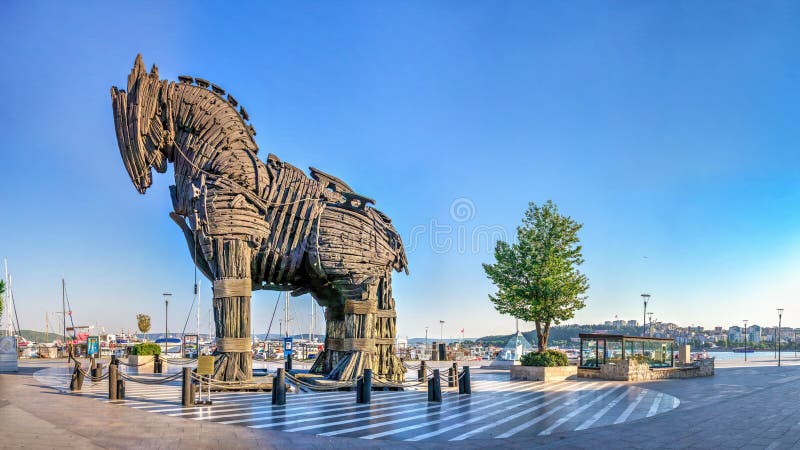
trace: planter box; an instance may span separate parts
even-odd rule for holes
[[[539,381],[549,382],[556,381],[562,381],[569,378],[573,378],[577,376],[577,366],[542,367],[534,366],[512,366],[510,369],[510,380]]]
[[[154,361],[155,357],[152,355],[128,355],[128,371],[140,373],[154,373]],[[161,359],[162,363],[162,369],[163,373],[166,373],[167,367],[167,363],[166,359],[162,357]]]

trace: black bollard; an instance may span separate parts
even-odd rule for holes
[[[93,372],[91,373],[93,378],[100,378],[102,375],[102,363],[97,363],[95,367]]]
[[[125,398],[125,383],[124,379],[120,378],[118,378],[117,383],[117,391],[116,395],[117,395],[116,399],[119,400],[124,400]]]
[[[471,393],[471,388],[470,375],[469,366],[463,366],[463,374],[461,382],[459,385],[459,394],[463,394],[470,395]]]
[[[84,376],[82,372],[80,363],[76,361],[75,364],[70,383],[70,391],[74,391],[82,389],[83,380]]]
[[[116,356],[117,355],[112,354],[111,359],[110,365],[118,365],[118,360]]]
[[[90,359],[90,374],[91,374],[95,373],[93,372],[96,367],[96,361],[94,356],[93,355]]]
[[[272,405],[285,405],[286,401],[285,371],[284,369],[278,367],[277,373],[273,380],[272,395]]]
[[[117,374],[118,367],[112,363],[109,367],[108,388],[108,400],[117,400],[117,384],[118,372]]]
[[[187,407],[194,405],[194,390],[192,382],[192,367],[184,367],[182,374],[182,406]]]
[[[428,402],[442,402],[442,397],[440,379],[440,373],[439,369],[434,369],[432,378],[428,380]]]
[[[154,373],[160,374],[163,373],[162,362],[161,356],[157,354],[155,355],[154,356]]]
[[[427,379],[427,366],[426,361],[422,360],[424,361],[420,361],[420,367],[418,373],[418,381],[423,381],[421,380]]]
[[[459,387],[459,377],[458,366],[457,362],[453,362],[452,369],[453,377],[451,378],[453,385],[453,387]]]
[[[364,372],[362,378],[358,380],[357,387],[357,403],[364,404],[369,404],[371,401],[372,379],[372,369],[364,369]]]
[[[285,370],[287,371],[291,371],[292,369],[292,355],[291,353],[286,356],[285,365]]]
[[[456,371],[451,367],[449,368],[448,369],[448,387],[455,387],[455,379],[457,371]]]

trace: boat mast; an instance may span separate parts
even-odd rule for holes
[[[66,351],[66,314],[65,291],[65,281],[62,275],[62,330],[63,334],[62,335],[64,340],[63,342],[64,350]],[[69,359],[67,359],[67,366],[69,366]]]
[[[12,336],[11,328],[12,329],[11,300],[11,292],[10,281],[8,273],[8,269],[7,258],[4,258],[5,276],[6,295],[5,302],[5,307],[2,315],[0,315],[0,326],[6,336]]]
[[[289,337],[289,319],[290,315],[289,310],[289,293],[287,290],[285,293],[285,320],[286,328],[285,326],[286,333],[286,337]]]
[[[197,301],[197,327],[198,351],[199,349],[200,335],[201,313],[201,309],[200,288],[199,290],[200,284],[200,280],[196,280],[195,287],[195,293]]]

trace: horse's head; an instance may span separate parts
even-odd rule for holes
[[[112,103],[119,150],[128,173],[137,191],[143,194],[152,185],[152,167],[162,174],[167,169],[167,158],[164,151],[169,137],[164,128],[162,117],[164,106],[162,99],[162,90],[166,88],[168,82],[159,80],[158,68],[154,65],[150,73],[146,72],[141,55],[137,55],[133,68],[127,79],[127,92],[116,87],[111,88]]]

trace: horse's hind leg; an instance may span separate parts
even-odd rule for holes
[[[395,354],[396,336],[396,318],[395,303],[391,289],[391,272],[389,272],[379,280],[377,292],[377,308],[375,320],[375,357],[374,368],[379,376],[390,381],[403,382],[406,370],[401,361]]]
[[[330,364],[329,378],[341,380],[351,380],[361,375],[364,369],[372,369],[377,377],[394,381],[403,381],[405,370],[401,362],[394,353],[396,338],[396,315],[394,307],[394,300],[391,295],[391,281],[388,275],[349,289],[341,289],[346,295],[343,308],[329,308],[325,315],[328,322],[325,362]]]
[[[329,328],[326,343],[327,357],[332,360],[337,360],[328,374],[329,378],[345,381],[354,379],[361,375],[364,369],[373,369],[373,356],[375,352],[375,320],[377,305],[377,283],[366,283],[361,285],[339,287],[344,299],[343,307],[330,309],[332,321]]]

